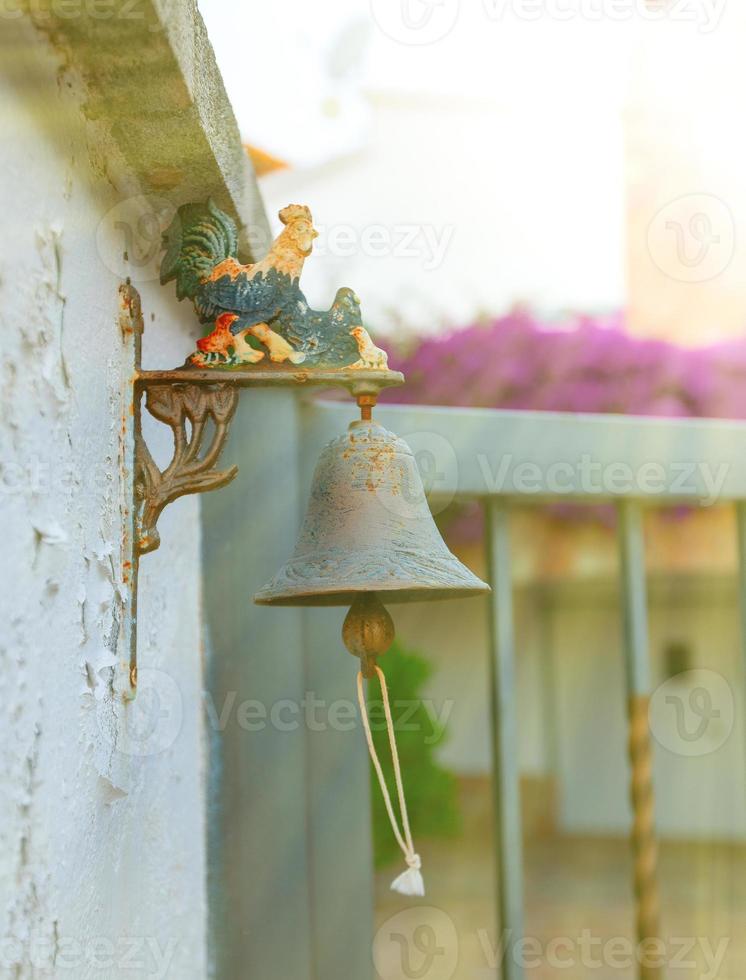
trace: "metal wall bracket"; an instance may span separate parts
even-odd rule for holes
[[[152,416],[172,429],[174,444],[173,458],[163,472],[156,465],[140,430],[136,434],[135,502],[137,545],[140,555],[154,550],[161,544],[156,522],[164,508],[179,497],[187,494],[204,492],[225,486],[236,477],[239,468],[234,465],[224,470],[217,469],[217,465],[228,435],[231,421],[238,403],[238,389],[230,384],[198,385],[178,381],[170,384],[158,383],[145,386],[145,406]]]
[[[143,321],[140,297],[134,286],[127,282],[120,286],[120,326],[124,342],[131,348],[131,357],[126,359],[132,369],[124,386],[120,459],[124,485],[132,486],[132,498],[124,503],[125,527],[122,550],[122,581],[130,589],[129,630],[121,679],[117,685],[122,698],[134,699],[137,683],[137,593],[140,556],[159,548],[158,518],[167,505],[183,495],[205,492],[227,486],[239,472],[236,464],[220,469],[220,458],[226,444],[241,388],[266,386],[340,387],[348,390],[366,414],[383,388],[404,383],[403,374],[385,369],[346,368],[330,369],[279,365],[237,368],[197,368],[190,362],[176,370],[143,370],[141,364]],[[156,465],[142,432],[142,402],[151,416],[171,428],[173,436],[173,457],[163,471]]]

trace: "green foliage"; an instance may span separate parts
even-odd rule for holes
[[[394,722],[411,829],[416,844],[425,837],[451,837],[457,835],[461,827],[455,776],[438,764],[434,757],[435,750],[446,738],[446,730],[421,701],[423,686],[433,672],[431,664],[423,658],[394,644],[379,664],[386,676]],[[392,832],[376,776],[371,765],[374,856],[376,867],[392,862],[400,853]],[[379,683],[376,677],[368,683],[368,705],[373,739],[393,800],[397,798]]]

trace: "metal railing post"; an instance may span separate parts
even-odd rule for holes
[[[740,500],[735,504],[736,514],[738,550],[738,594],[741,640],[741,667],[742,691],[746,680],[746,500]],[[743,734],[746,735],[746,728]]]
[[[495,845],[497,861],[497,884],[500,927],[506,939],[502,976],[506,980],[523,980],[524,971],[511,954],[512,946],[523,938],[523,853],[517,729],[512,587],[511,576],[509,509],[507,503],[493,498],[487,504],[490,580],[493,591],[490,597],[491,611],[489,671],[491,691],[491,711],[495,804]]]
[[[658,849],[654,819],[654,801],[651,742],[648,715],[651,687],[648,646],[647,604],[642,510],[638,501],[624,500],[618,507],[624,637],[629,719],[629,754],[631,769],[631,795],[633,811],[632,841],[634,852],[634,882],[636,906],[636,931],[641,957],[639,980],[661,980],[664,971],[646,959],[644,946],[652,940],[659,940],[660,926],[660,906],[658,884]]]

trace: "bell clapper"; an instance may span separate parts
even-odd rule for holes
[[[376,675],[376,658],[387,651],[394,641],[395,629],[390,615],[374,592],[360,594],[354,601],[344,621],[342,632],[343,641],[349,652],[361,660],[361,671],[366,680]]]
[[[348,387],[362,416],[324,447],[314,473],[310,500],[292,556],[254,598],[257,603],[271,605],[330,606],[351,604],[341,631],[346,648],[361,661],[357,676],[357,692],[365,738],[395,839],[403,852],[407,868],[392,884],[392,889],[406,895],[425,895],[420,861],[412,840],[386,679],[376,660],[394,642],[394,625],[381,600],[401,602],[479,594],[490,590],[447,549],[430,512],[414,455],[406,443],[371,418],[381,385],[377,379],[358,376]],[[388,788],[370,729],[365,681],[378,677],[392,763],[394,786]]]
[[[391,889],[407,896],[424,896],[424,884],[421,872],[421,860],[415,849],[410,828],[394,728],[385,676],[377,663],[377,657],[387,651],[394,640],[395,632],[392,618],[375,593],[360,593],[354,601],[344,621],[342,632],[344,642],[349,652],[361,659],[361,668],[357,676],[357,691],[362,720],[369,752],[379,783],[394,835],[405,857],[407,869],[392,882]],[[400,830],[389,792],[371,733],[363,681],[378,675],[384,709],[402,825]]]

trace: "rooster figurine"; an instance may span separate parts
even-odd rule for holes
[[[191,363],[201,367],[255,364],[265,359],[265,350],[271,362],[320,368],[387,369],[387,354],[374,345],[363,325],[359,301],[352,289],[339,289],[330,311],[311,310],[299,286],[301,272],[318,232],[314,229],[310,210],[306,206],[290,205],[278,212],[284,228],[260,263],[243,265],[237,259],[237,231],[233,220],[209,200],[206,205],[183,205],[164,235],[165,254],[161,266],[161,283],[175,280],[178,299],[191,299],[201,322],[213,324],[211,333],[197,341],[197,351],[190,356]]]

